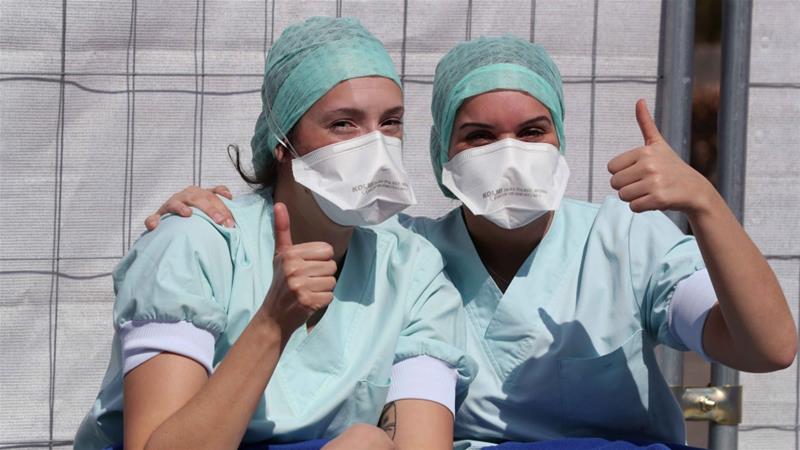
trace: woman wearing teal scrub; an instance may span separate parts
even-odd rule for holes
[[[437,64],[432,108],[431,157],[435,175],[444,194],[464,204],[438,219],[401,217],[399,221],[427,238],[442,252],[448,275],[460,292],[467,316],[467,350],[481,367],[456,415],[456,448],[476,448],[507,441],[530,442],[577,437],[596,437],[644,442],[684,443],[686,439],[681,411],[656,365],[654,349],[657,344],[697,352],[704,357],[744,371],[765,372],[788,367],[795,357],[797,334],[784,295],[770,267],[709,182],[681,160],[661,137],[643,101],[637,102],[635,116],[643,137],[643,146],[625,151],[608,163],[612,186],[619,194],[596,204],[562,198],[569,172],[565,159],[564,104],[559,70],[541,47],[515,37],[485,38],[457,45]],[[173,198],[172,209],[187,203],[224,213],[214,196],[192,188]],[[687,215],[695,237],[683,235],[661,211],[671,209]],[[620,126],[627,126],[634,118],[620,117]]]
[[[141,237],[115,270],[114,336],[111,361],[96,402],[77,432],[76,449],[100,449],[122,444],[126,450],[164,448],[221,449],[259,442],[281,443],[333,437],[325,449],[392,448],[450,448],[456,390],[465,388],[472,376],[474,363],[464,356],[464,319],[459,295],[443,273],[443,261],[434,247],[416,234],[400,228],[370,228],[360,226],[379,223],[415,201],[400,161],[403,107],[399,78],[384,47],[355,20],[315,18],[288,28],[269,52],[262,91],[263,107],[252,143],[259,191],[227,204],[238,226],[225,229],[200,212],[189,218],[167,217],[159,229]],[[375,426],[385,404],[383,431]],[[353,193],[361,175],[366,180],[362,190]]]

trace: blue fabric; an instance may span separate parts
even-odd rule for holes
[[[626,441],[612,441],[596,438],[572,438],[530,443],[508,442],[495,446],[485,447],[484,450],[492,449],[505,450],[692,450],[697,448],[682,445],[657,443],[649,444],[636,444]],[[240,450],[319,450],[330,440],[318,439],[304,442],[281,444],[252,444],[240,447]],[[108,447],[106,450],[123,450],[123,446]]]
[[[265,443],[257,444],[251,444],[240,447],[240,450],[318,450],[328,443],[329,439],[318,439],[314,440],[294,443],[276,444],[269,444]]]
[[[567,439],[561,439],[531,443],[507,442],[496,446],[484,447],[484,450],[492,449],[505,450],[690,450],[696,448],[687,446],[675,444],[652,443],[648,444],[638,444],[626,441],[613,441],[597,438],[569,438]]]
[[[319,450],[330,441],[326,439],[317,439],[315,440],[294,443],[276,444],[261,443],[259,444],[249,444],[241,446],[239,450]],[[105,450],[124,450],[122,445],[114,445],[116,446],[106,448]]]

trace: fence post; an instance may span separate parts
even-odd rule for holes
[[[742,223],[744,212],[749,78],[752,6],[752,0],[723,0],[722,9],[722,49],[719,124],[718,137],[719,191],[738,220]],[[738,444],[738,425],[723,425],[712,423],[710,428],[709,445],[712,450],[736,449]],[[712,384],[716,386],[739,385],[739,371],[715,363],[712,367]]]
[[[683,160],[688,162],[690,157],[692,90],[692,71],[695,5],[695,0],[663,0],[661,7],[661,28],[660,33],[658,79],[655,109],[655,117],[661,133]],[[659,366],[668,384],[672,386],[681,386],[683,382],[683,353],[663,346],[659,349],[658,358]],[[685,216],[671,211],[666,214],[685,232],[688,228]]]

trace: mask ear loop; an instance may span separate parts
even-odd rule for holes
[[[299,154],[291,143],[288,137],[281,129],[276,122],[271,107],[271,103],[268,98],[265,98],[265,105],[268,111],[267,117],[269,130],[273,132],[273,133],[278,142],[287,149],[294,158],[300,158]],[[282,135],[283,139],[280,139]],[[280,133],[280,136],[277,134]]]

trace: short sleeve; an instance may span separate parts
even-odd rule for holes
[[[673,337],[698,354],[708,362],[715,362],[706,354],[703,344],[703,335],[707,318],[710,312],[717,302],[716,294],[707,269],[702,269],[679,282],[672,297],[669,312],[669,327]]]
[[[391,383],[386,400],[387,404],[394,401],[406,399],[418,399],[431,401],[443,405],[455,415],[455,392],[458,380],[458,374],[456,370],[438,359],[427,356],[416,356],[399,362],[393,365]]]
[[[201,213],[195,211],[192,217],[184,218],[173,216],[166,217],[155,231],[146,233],[140,238],[114,271],[114,285],[116,296],[114,308],[114,323],[118,333],[125,327],[153,322],[164,323],[188,322],[200,329],[210,332],[216,340],[226,327],[226,312],[229,298],[233,267],[230,250],[225,235]]]
[[[123,373],[127,375],[131,371],[148,360],[164,352],[180,355],[194,360],[203,366],[209,374],[213,372],[213,362],[215,346],[215,338],[210,332],[196,327],[192,324],[184,321],[170,323],[148,322],[141,324],[129,322],[120,328],[120,337],[123,360]]]
[[[670,331],[669,320],[670,303],[679,282],[706,267],[694,237],[683,234],[672,221],[660,212],[647,212],[632,215],[628,243],[631,280],[635,296],[640,308],[643,329],[659,343],[684,351],[689,349]]]
[[[424,355],[440,360],[456,370],[458,375],[456,390],[460,392],[464,391],[476,374],[477,366],[473,359],[466,355],[466,327],[464,311],[459,293],[444,273],[441,255],[425,240],[425,245],[416,259],[413,287],[409,292],[407,315],[408,319],[399,337],[395,355],[395,363],[411,358]]]

